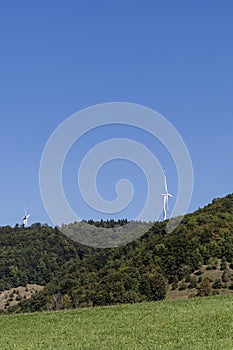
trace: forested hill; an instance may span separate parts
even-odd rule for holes
[[[69,267],[74,260],[80,260],[88,249],[79,245],[60,233],[56,229],[38,224],[35,224],[28,228],[18,227],[13,228],[9,226],[0,227],[0,292],[13,287],[24,286],[28,284],[35,284],[44,285],[56,276],[60,276],[63,270]]]
[[[177,291],[186,288],[192,290],[194,295],[207,295],[216,294],[226,290],[230,292],[233,288],[233,195],[229,195],[224,198],[215,200],[208,206],[184,217],[183,223],[168,235],[165,231],[165,222],[157,223],[140,239],[122,247],[107,249],[93,249],[81,259],[74,261],[60,277],[52,279],[43,290],[35,295],[29,300],[22,301],[18,306],[11,308],[11,311],[26,311],[51,310],[60,308],[105,305],[120,303],[126,303],[164,299],[167,293],[173,290]],[[208,276],[207,271],[213,271]]]

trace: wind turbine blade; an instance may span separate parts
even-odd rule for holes
[[[164,176],[165,188],[166,194],[168,191],[167,185],[166,174],[164,170]]]
[[[167,196],[167,210],[169,213],[169,201]]]

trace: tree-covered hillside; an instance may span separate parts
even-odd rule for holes
[[[220,288],[233,289],[232,281],[233,255],[233,194],[224,198],[215,200],[208,206],[184,217],[182,224],[171,233],[166,233],[164,222],[157,223],[141,238],[127,245],[116,248],[102,249],[92,249],[84,255],[82,260],[76,260],[69,266],[64,274],[51,280],[42,291],[33,296],[30,300],[23,301],[10,311],[25,311],[48,310],[71,307],[106,305],[121,303],[130,303],[164,299],[168,288],[195,288],[197,295],[204,295],[217,294]],[[211,280],[212,277],[206,277],[201,281],[201,271],[205,265],[205,270],[217,268],[217,261],[221,264],[222,275],[218,275],[218,281]]]
[[[84,252],[79,245],[60,233],[56,229],[38,224],[35,224],[28,228],[19,227],[11,228],[10,226],[0,227],[0,292],[13,287],[24,286],[28,284],[34,284],[45,285],[53,278],[61,275],[62,271],[68,267],[74,260],[82,258]]]

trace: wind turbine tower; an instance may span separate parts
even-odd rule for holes
[[[164,177],[165,189],[165,193],[162,194],[164,202],[163,201],[163,206],[164,220],[168,219],[167,218],[167,212],[169,209],[169,205],[168,203],[169,197],[173,197],[168,191],[166,176],[165,170],[164,172]]]
[[[28,225],[28,220],[30,216],[30,214],[27,214],[26,207],[24,207],[24,216],[22,218],[24,227],[27,227]]]

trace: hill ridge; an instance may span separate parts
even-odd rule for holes
[[[233,195],[231,194],[223,198],[213,200],[211,204],[191,214],[187,214],[180,225],[171,233],[165,233],[165,222],[158,222],[143,236],[137,240],[119,248],[95,249],[91,248],[82,254],[82,259],[74,259],[62,273],[54,278],[39,292],[29,300],[23,301],[8,311],[30,311],[51,310],[67,308],[117,304],[122,303],[132,303],[144,301],[154,301],[164,299],[171,289],[178,291],[195,284],[195,295],[208,295],[220,293],[225,290],[231,293],[232,288],[233,246]],[[195,272],[203,270],[203,276],[209,270],[215,270],[217,261],[221,261],[222,266],[216,282],[207,277],[195,280]]]

